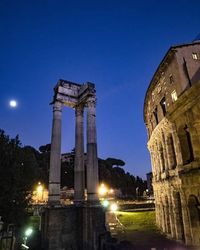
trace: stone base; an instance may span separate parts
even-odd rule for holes
[[[107,236],[105,225],[105,214],[101,206],[89,205],[70,205],[72,206],[60,207],[51,207],[47,208],[43,215],[42,232],[42,236],[43,248],[46,250],[69,250],[67,249],[76,250],[93,250],[102,249],[103,243],[104,245],[106,234]]]

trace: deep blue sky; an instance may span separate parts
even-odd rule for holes
[[[49,104],[52,99],[53,88],[59,78],[66,79],[80,83],[90,81],[96,84],[98,102],[97,111],[98,153],[101,158],[113,157],[120,158],[126,162],[125,170],[135,175],[145,177],[146,173],[150,171],[150,161],[148,152],[146,148],[147,138],[143,118],[143,103],[146,89],[159,63],[169,47],[173,45],[192,41],[200,31],[200,0],[173,0],[168,1],[154,0],[139,1],[127,0],[94,0],[90,1],[44,0],[0,0],[0,128],[4,129],[6,133],[12,136],[19,134],[21,140],[24,145],[31,145],[37,148],[42,145],[50,142],[52,119],[52,110]],[[65,107],[63,114],[63,129],[62,146],[63,152],[71,150],[74,145],[74,111]],[[8,100],[15,97],[19,103],[18,108],[14,110],[8,107]]]

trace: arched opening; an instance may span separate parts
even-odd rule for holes
[[[170,217],[170,212],[168,198],[166,195],[165,200],[165,218],[166,222],[165,220],[166,224],[166,232],[170,234],[171,232]]]
[[[197,197],[193,195],[191,195],[189,196],[188,205],[190,217],[191,226],[194,227],[200,226],[200,212],[198,208],[198,206],[199,206]]]
[[[198,209],[199,203],[197,197],[194,195],[190,195],[188,201],[188,206],[190,218],[191,229],[192,235],[192,240],[194,244],[199,245],[200,243],[200,212],[199,207]]]
[[[164,116],[165,116],[167,111],[166,108],[166,102],[165,97],[163,97],[160,103],[162,109],[163,115]]]
[[[182,213],[182,209],[180,193],[178,191],[175,195],[175,216],[176,224],[175,222],[177,238],[178,240],[182,240],[185,241],[184,227]]]
[[[156,126],[157,125],[159,121],[158,120],[158,113],[157,106],[154,111],[153,110],[153,114],[155,119]]]
[[[189,162],[190,162],[194,160],[193,148],[192,145],[191,136],[189,131],[189,127],[188,129],[187,124],[184,128],[185,133],[187,141],[187,144],[189,152],[189,160],[188,158]]]
[[[178,133],[180,141],[181,147],[182,156],[183,160],[183,164],[187,164],[194,160],[194,157],[192,144],[191,137],[188,126],[186,124],[185,127],[180,128]]]

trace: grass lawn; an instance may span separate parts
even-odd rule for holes
[[[155,211],[151,211],[133,212],[120,212],[120,211],[116,213],[116,215],[119,220],[125,228],[126,231],[157,231],[157,228],[155,224]]]
[[[122,212],[120,211],[115,213],[118,219],[124,227],[124,232],[118,232],[116,238],[120,241],[128,241],[132,243],[134,247],[131,249],[138,250],[149,250],[153,248],[158,250],[169,249],[173,250],[177,249],[184,250],[189,249],[179,243],[168,239],[162,234],[160,232],[156,226],[155,221],[155,211],[128,212]]]

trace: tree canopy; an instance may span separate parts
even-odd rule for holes
[[[32,189],[33,184],[35,180],[35,173],[37,166],[37,162],[32,150],[30,147],[22,147],[18,136],[12,139],[2,130],[0,130],[0,215],[2,216],[5,223],[14,223],[17,225],[22,225],[26,217],[26,210],[28,203],[28,191]]]

